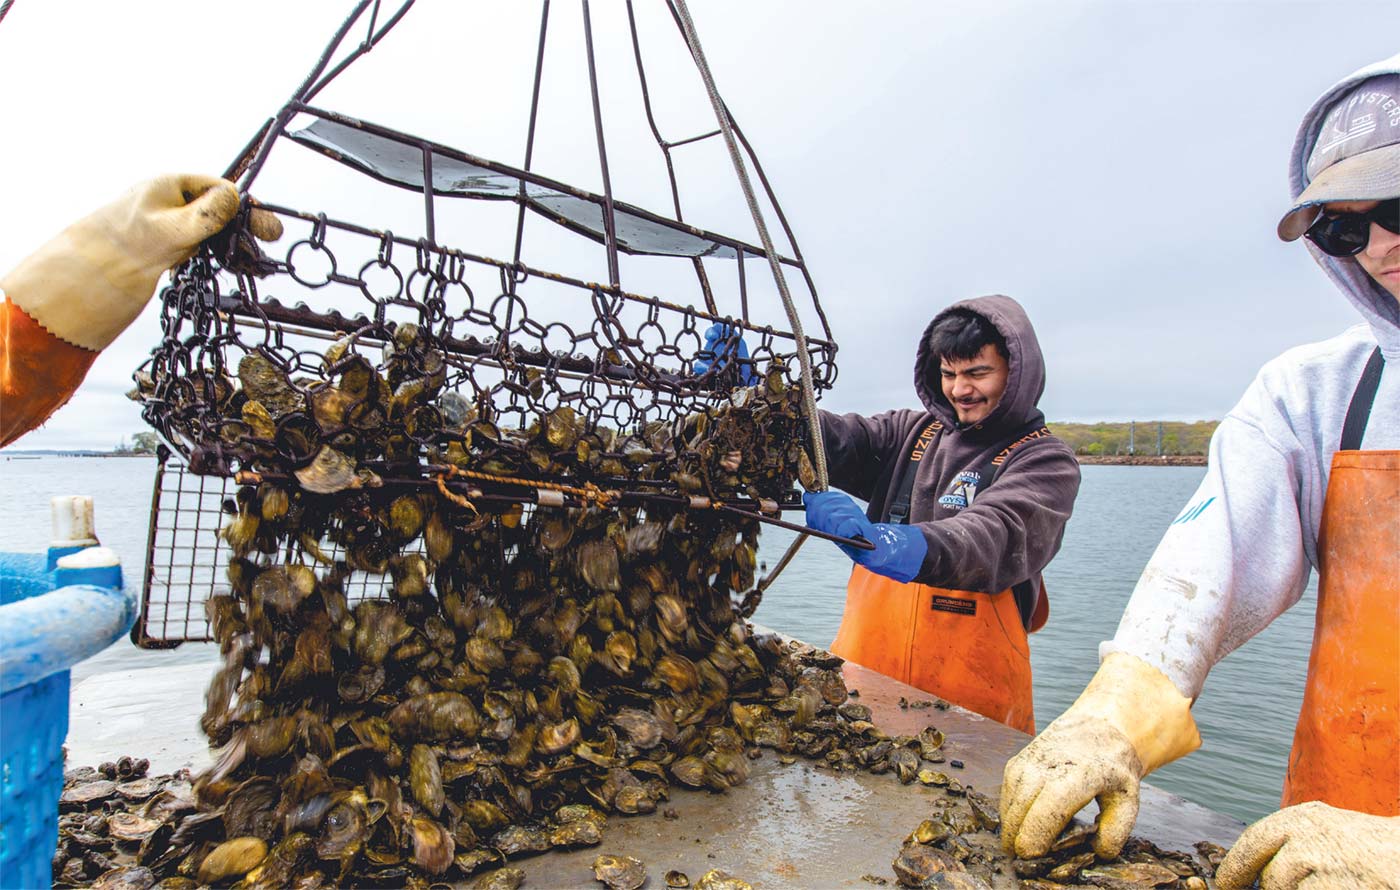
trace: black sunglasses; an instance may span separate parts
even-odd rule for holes
[[[1335,257],[1349,257],[1360,253],[1369,242],[1370,224],[1374,222],[1391,233],[1400,234],[1400,197],[1381,201],[1375,208],[1363,213],[1330,213],[1325,211],[1308,229],[1304,235],[1324,252]]]

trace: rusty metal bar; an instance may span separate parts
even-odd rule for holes
[[[531,168],[538,113],[549,18],[550,0],[543,0],[539,38],[531,98],[531,103],[523,168],[527,173]],[[523,245],[523,230],[527,206],[526,181],[522,179],[519,192],[518,209],[513,256],[513,267],[520,267]],[[513,271],[507,277],[507,292],[514,295],[518,283],[517,272]]]
[[[619,297],[683,313],[689,312],[715,322],[727,321],[726,316],[704,312],[655,297],[612,288],[523,264],[519,269],[528,275],[535,276],[584,289],[603,289]],[[455,249],[438,248],[447,255],[508,270],[512,268],[512,264],[500,260]],[[323,217],[280,205],[264,202],[260,206],[264,209],[280,215],[294,217],[313,223],[321,221]],[[334,227],[350,232],[376,238],[383,238],[384,232],[344,221],[333,221]],[[808,343],[830,348],[834,345],[828,340],[807,337]],[[412,240],[395,236],[390,240],[411,248],[416,244]],[[773,330],[773,336],[791,340],[794,336],[789,332]],[[757,332],[759,328],[745,324],[749,330]]]
[[[765,220],[750,183],[746,167],[732,130],[732,118],[720,95],[705,57],[685,0],[667,0],[677,19],[705,86],[718,122],[724,132],[726,144],[754,223],[765,249],[770,268],[797,345],[797,356],[801,371],[801,380],[805,391],[806,411],[810,440],[813,446],[812,460],[818,490],[826,490],[828,483],[828,475],[822,434],[815,404],[816,393],[806,338],[800,316],[790,294],[777,252],[770,238]]]
[[[642,59],[632,0],[627,0],[626,5],[631,41],[637,68],[644,112],[650,129],[667,162],[667,169],[677,220],[682,219],[682,212],[677,181],[674,172],[669,151],[669,144],[662,136],[653,114],[648,83]]]
[[[431,243],[436,244],[435,231],[434,190],[432,186],[433,179],[432,164],[432,152],[430,147],[424,143],[422,147],[425,209],[426,227],[426,238]]]
[[[823,333],[827,340],[832,340],[832,335],[829,322],[817,296],[815,283],[807,267],[790,225],[756,154],[739,125],[730,117],[733,132],[742,146],[764,190],[766,196],[783,230],[796,262],[793,264],[800,270],[811,296],[814,308],[822,325]],[[724,112],[728,114],[727,105]]]
[[[604,224],[610,285],[615,288],[620,287],[620,272],[618,262],[618,247],[616,235],[616,224],[609,166],[607,158],[596,69],[589,0],[581,0],[588,72],[598,153],[604,191]]]
[[[371,0],[361,0],[341,25],[309,74],[294,92],[291,100],[281,108],[264,130],[264,134],[253,160],[247,165],[239,189],[246,193],[266,160],[276,139],[293,113],[292,100],[304,100],[316,79],[329,64],[332,57],[354,23],[368,6]]]
[[[563,182],[413,136],[371,122],[303,103],[294,103],[294,112],[303,113],[364,131],[388,139],[416,147],[426,141],[436,153],[502,174],[603,207],[607,198]],[[737,250],[741,249],[755,256],[768,256],[764,248],[725,235],[696,227],[625,202],[615,201],[613,206],[647,221]],[[377,180],[400,188],[404,186],[356,163],[335,150],[321,146],[307,148],[342,162]],[[532,203],[531,209],[577,231],[581,231],[566,220],[550,215],[546,209]],[[518,195],[470,195],[473,200],[519,200]],[[778,253],[776,260],[785,265],[797,265],[796,260]],[[445,197],[465,197],[451,192],[438,192]],[[619,245],[619,250],[628,251],[627,247]],[[595,237],[591,233],[579,232],[589,237]]]
[[[673,159],[670,150],[673,145],[664,139],[655,121],[650,98],[649,87],[641,52],[632,0],[627,0],[626,5],[631,40],[645,115],[654,138],[664,158],[670,188],[677,221],[683,221],[683,214]],[[692,263],[707,310],[713,314],[719,314],[717,304],[701,258],[694,257]],[[693,140],[684,140],[681,144]]]
[[[232,181],[236,181],[242,177],[253,157],[262,143],[271,127],[276,123],[276,117],[270,117],[246,144],[233,161],[224,171],[223,178]]]
[[[718,129],[705,133],[679,140],[667,143],[668,148],[680,147],[711,138],[717,135],[721,135],[722,131]]]
[[[744,499],[720,502],[708,498],[662,493],[627,491],[612,492],[619,504],[634,506],[660,504],[689,509],[710,509],[725,512],[862,550],[874,550],[876,545],[862,538],[849,538],[813,529],[769,515],[763,510],[781,510],[794,508],[774,501],[755,501]],[[525,503],[540,506],[577,508],[587,506],[588,502],[576,495],[535,487],[530,479],[512,483],[499,482],[479,483],[448,479],[443,484],[448,488],[472,501],[502,505]],[[233,477],[238,484],[254,485],[264,481],[280,482],[295,481],[294,475],[282,473],[240,470]],[[414,478],[383,478],[383,485],[428,489],[436,489],[439,483],[434,479]],[[502,494],[487,490],[487,486],[518,489],[516,494]]]
[[[809,536],[810,530],[803,530],[792,542],[785,551],[773,569],[756,584],[755,589],[759,595],[763,594],[779,576],[797,554]]]
[[[745,264],[745,255],[741,252],[738,257],[736,264],[741,307],[741,317],[745,323],[749,323],[749,308]]]
[[[152,602],[152,588],[155,575],[155,557],[158,519],[160,515],[160,505],[167,462],[171,454],[163,445],[158,447],[158,462],[152,489],[151,507],[149,520],[145,570],[143,580],[142,601],[139,614],[141,619],[133,623],[129,636],[133,645],[142,648],[174,648],[182,641],[166,642],[151,638],[145,633]]]
[[[871,551],[875,550],[875,545],[863,538],[848,538],[821,531],[773,517],[765,516],[727,504],[715,505],[718,509],[758,519],[763,522],[770,524],[808,536],[821,538],[838,544],[855,547],[862,550]]]
[[[402,5],[379,30],[360,44],[355,51],[322,78],[303,95],[296,97],[303,102],[308,102],[351,64],[369,51],[398,23],[414,4],[415,0],[403,0]],[[371,31],[378,12],[379,0],[375,0],[375,7],[371,20]]]

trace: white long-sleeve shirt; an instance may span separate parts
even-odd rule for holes
[[[1366,320],[1329,340],[1294,348],[1266,364],[1212,437],[1207,474],[1197,491],[1166,532],[1134,590],[1114,638],[1100,645],[1101,657],[1116,650],[1132,654],[1165,673],[1183,694],[1195,699],[1214,664],[1255,635],[1300,599],[1317,559],[1317,541],[1332,456],[1338,448],[1346,414],[1366,362],[1378,343],[1386,362],[1361,446],[1365,450],[1400,449],[1400,302],[1371,279],[1353,258],[1332,258],[1307,245],[1324,270]],[[1292,184],[1295,197],[1306,185],[1305,163],[1326,110],[1334,99],[1364,78],[1400,69],[1400,55],[1343,80],[1319,100],[1306,118],[1294,149]]]

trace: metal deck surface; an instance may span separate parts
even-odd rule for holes
[[[752,762],[749,782],[724,794],[679,789],[652,814],[632,817],[610,816],[601,846],[569,852],[551,852],[510,862],[527,873],[526,887],[602,887],[592,879],[591,863],[601,853],[634,856],[648,865],[648,888],[663,888],[665,872],[677,868],[695,881],[706,871],[719,867],[760,887],[872,887],[861,877],[868,874],[895,881],[891,865],[905,836],[929,814],[942,789],[900,784],[892,774],[835,773],[802,759],[786,767],[768,750]],[[211,663],[92,676],[74,688],[69,746],[69,765],[93,765],[125,753],[152,759],[152,773],[207,766],[210,759],[197,726],[205,686],[215,666]],[[965,763],[963,770],[939,765],[949,776],[994,798],[1005,761],[1029,741],[1029,736],[961,709],[899,708],[898,700],[929,701],[932,696],[856,665],[844,666],[847,687],[859,691],[859,701],[872,709],[872,720],[888,734],[914,734],[931,723],[946,734],[945,757]],[[1196,841],[1206,840],[1228,847],[1244,827],[1238,821],[1144,784],[1136,833],[1166,849],[1190,851]]]
[[[630,855],[648,864],[648,888],[665,888],[664,874],[672,868],[686,873],[693,882],[709,869],[720,868],[761,888],[874,887],[862,877],[868,874],[896,883],[891,865],[905,836],[931,813],[933,800],[943,795],[942,789],[902,784],[891,774],[835,773],[802,759],[785,767],[766,749],[762,758],[752,762],[749,781],[723,795],[680,789],[652,815],[633,817],[610,816],[602,846],[564,853],[553,852],[511,862],[527,873],[526,887],[602,887],[592,880],[591,863],[599,853]],[[914,734],[931,723],[946,733],[945,756],[964,762],[964,769],[938,766],[952,777],[995,798],[1005,761],[1030,741],[1027,735],[961,709],[900,709],[898,700],[927,701],[933,696],[849,662],[844,668],[848,688],[860,691],[859,701],[873,709],[872,721],[888,734]],[[1144,784],[1136,834],[1164,848],[1191,852],[1194,842],[1206,840],[1228,847],[1243,829],[1243,823]],[[669,806],[678,816],[669,820],[660,814]]]

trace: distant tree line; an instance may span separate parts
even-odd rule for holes
[[[158,443],[158,438],[154,432],[146,431],[135,433],[131,438],[130,444],[124,437],[112,452],[115,454],[155,454]]]
[[[1219,422],[1213,420],[1192,422],[1156,421],[1135,421],[1133,426],[1130,449],[1130,423],[1070,423],[1052,422],[1048,424],[1051,432],[1069,444],[1076,454],[1097,456],[1134,454],[1141,455],[1206,455],[1211,437]],[[1161,432],[1159,452],[1158,447],[1159,422]]]

